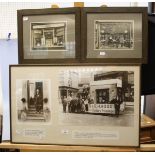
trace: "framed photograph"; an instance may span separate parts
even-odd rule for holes
[[[0,144],[2,140],[2,134],[3,120],[3,113],[2,110],[3,112],[2,107],[2,88],[1,75],[1,69],[0,72]]]
[[[99,8],[82,8],[81,21],[82,37],[81,41],[82,51],[82,58],[84,62],[97,63],[147,63],[147,33],[148,27],[147,12],[147,8],[143,7],[122,7],[120,8],[116,7],[110,8],[112,7],[103,7]]]
[[[80,58],[80,8],[50,8],[48,9],[39,9],[19,10],[17,11],[18,15],[18,46],[19,64],[33,64],[35,63],[40,64],[57,63],[78,62]]]
[[[139,127],[140,95],[140,66],[81,66],[65,66],[59,65],[48,66],[14,65],[10,67],[10,87],[11,131],[11,142],[16,143],[54,144],[77,145],[129,146],[139,147]]]

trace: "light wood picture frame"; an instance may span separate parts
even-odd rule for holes
[[[140,107],[140,65],[107,65],[101,66],[89,65],[85,66],[81,65],[75,65],[71,66],[65,65],[52,65],[45,66],[37,65],[10,65],[10,111],[11,129],[10,133],[12,143],[23,143],[46,144],[78,145],[114,146],[120,146],[139,147]],[[119,103],[117,107],[116,103]]]

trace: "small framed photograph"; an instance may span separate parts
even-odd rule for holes
[[[40,9],[22,10],[18,10],[18,35],[19,63],[22,64],[27,63],[31,64],[35,63],[40,64],[57,63],[78,62],[80,57],[80,8],[51,8],[49,9]]]
[[[118,8],[116,7],[110,8],[106,8],[100,7],[102,8],[82,8],[82,20],[81,24],[82,34],[82,57],[84,62],[107,63],[147,63],[147,32],[148,26],[147,28],[148,23],[147,16],[147,8],[143,7]]]
[[[120,66],[116,65],[106,66],[68,66],[64,65],[42,66],[29,65],[29,66],[14,65],[10,67],[10,87],[11,135],[11,142],[16,143],[54,144],[76,145],[121,146],[128,146],[139,147],[139,127],[140,95],[140,65],[130,66]]]

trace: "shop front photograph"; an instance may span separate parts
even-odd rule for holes
[[[134,72],[122,71],[108,71],[108,72],[100,70],[101,71],[86,71],[80,70],[76,71],[68,70],[60,72],[59,77],[60,80],[59,93],[60,121],[63,124],[72,125],[76,124],[77,125],[91,125],[91,124],[111,126],[111,125],[122,126],[133,126],[134,108]]]

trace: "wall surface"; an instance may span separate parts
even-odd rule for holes
[[[18,62],[17,45],[17,40],[10,40],[8,41],[4,40],[0,40],[0,66],[2,74],[2,84],[3,102],[3,114],[4,118],[3,123],[4,121],[3,128],[3,139],[9,139],[10,126],[9,121],[10,123],[9,106],[9,64],[17,64]]]
[[[40,8],[46,8],[50,7],[50,3],[39,3],[23,2],[0,2],[0,31],[1,29],[0,34],[0,38],[3,39],[7,38],[9,32],[10,34],[11,32],[11,38],[17,38],[17,10],[24,9],[28,9],[33,8],[31,9]]]

